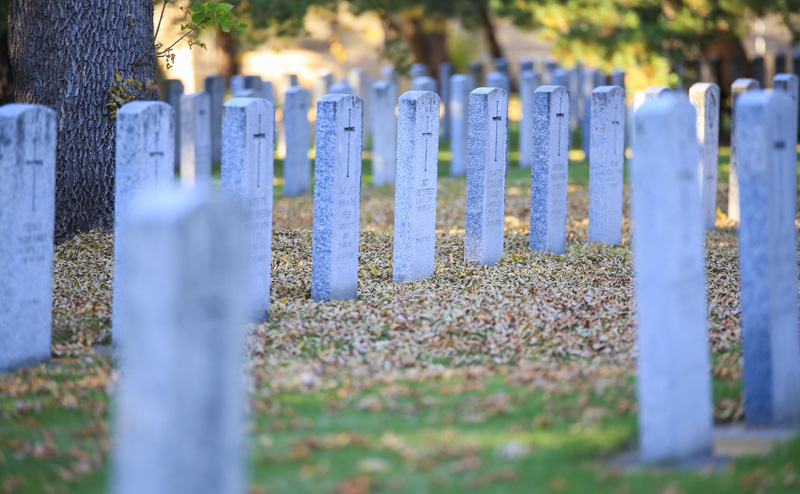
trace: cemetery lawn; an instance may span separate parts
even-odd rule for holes
[[[770,455],[725,463],[717,470],[640,468],[620,461],[620,455],[636,447],[634,315],[631,287],[631,258],[627,222],[622,247],[588,243],[588,164],[571,162],[567,253],[560,257],[528,250],[529,172],[515,167],[515,145],[512,138],[506,209],[505,257],[493,268],[467,266],[463,263],[464,179],[441,178],[438,192],[436,276],[426,280],[398,285],[391,283],[393,187],[371,187],[368,175],[363,186],[358,300],[320,304],[310,301],[312,200],[309,196],[284,200],[276,191],[271,321],[248,327],[250,493],[497,493],[510,492],[577,493],[792,493],[800,491],[800,437],[774,449]],[[105,493],[109,476],[114,387],[118,374],[113,357],[96,351],[109,345],[113,240],[110,234],[96,230],[56,247],[53,360],[46,364],[0,376],[0,492]],[[720,212],[716,231],[706,234],[709,338],[713,359],[715,417],[721,423],[742,421],[737,245],[735,231]],[[440,153],[445,177],[449,150]],[[719,204],[726,205],[725,186],[720,186]],[[725,173],[726,153],[721,153],[721,173]]]

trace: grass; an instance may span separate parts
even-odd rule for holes
[[[762,457],[738,459],[718,471],[619,467],[614,458],[636,445],[636,416],[630,290],[630,255],[627,239],[622,246],[602,246],[584,241],[588,165],[580,160],[570,161],[570,216],[567,255],[537,255],[526,249],[525,207],[531,175],[517,165],[516,128],[512,122],[505,258],[494,268],[473,268],[462,265],[460,235],[447,232],[462,223],[464,178],[440,180],[436,275],[431,280],[401,285],[391,284],[391,215],[393,187],[371,187],[370,161],[364,160],[363,219],[358,301],[316,305],[308,300],[310,198],[282,199],[280,180],[276,181],[276,233],[273,248],[273,316],[270,323],[250,328],[252,389],[248,433],[250,493],[520,493],[794,493],[800,491],[800,437]],[[113,358],[90,350],[109,327],[111,236],[97,231],[57,249],[53,361],[46,364],[0,376],[0,493],[96,493],[107,492],[115,376]],[[715,415],[719,422],[742,420],[741,348],[739,344],[735,231],[723,225],[707,237],[709,297]],[[447,177],[449,150],[443,141],[439,176]],[[720,151],[720,183],[726,182],[728,150]],[[276,177],[282,177],[282,163],[276,162]]]

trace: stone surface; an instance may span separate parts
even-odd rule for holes
[[[584,80],[583,72],[584,70],[581,63],[577,62],[573,69],[569,71],[569,80],[570,86],[568,86],[570,98],[570,130],[574,130],[578,128],[582,119],[583,113],[583,107],[585,96],[583,92]]]
[[[211,158],[213,163],[220,163],[221,159],[222,118],[223,105],[226,94],[226,90],[225,77],[221,75],[213,75],[205,78],[204,83],[204,92],[209,93],[210,103],[211,135]]]
[[[181,126],[180,133],[181,137],[180,166],[181,183],[188,187],[210,187],[212,166],[211,153],[210,99],[208,93],[196,93],[189,95],[181,96]]]
[[[423,76],[412,79],[412,91],[424,91],[437,92],[437,87],[436,80],[431,77],[427,76]]]
[[[427,65],[422,63],[413,63],[410,68],[410,75],[409,77],[411,81],[420,77],[426,77],[430,76],[430,71]]]
[[[470,91],[476,87],[480,87],[484,85],[484,71],[483,66],[480,62],[476,61],[469,62],[469,74],[472,80],[473,86]]]
[[[396,84],[391,79],[373,83],[372,90],[372,115],[374,134],[373,139],[372,168],[374,185],[395,184],[398,139],[397,126],[397,118],[395,114],[395,109],[398,101]]]
[[[179,171],[180,163],[180,130],[181,98],[184,94],[184,86],[181,80],[175,79],[169,79],[165,81],[163,100],[172,106],[175,113],[174,160],[174,169]]]
[[[523,57],[519,61],[519,62],[520,73],[527,71],[535,71],[534,68],[534,63],[528,58]]]
[[[584,69],[582,75],[582,86],[581,90],[583,97],[583,117],[580,123],[582,130],[581,136],[582,140],[581,145],[587,161],[591,161],[591,156],[590,137],[592,129],[591,118],[593,113],[591,108],[591,104],[593,100],[593,90],[603,84],[598,84],[602,75],[601,72],[595,69]]]
[[[357,297],[357,279],[360,213],[360,195],[362,164],[362,138],[363,102],[353,95],[331,94],[321,99],[317,106],[316,157],[315,165],[312,279],[311,294],[313,300],[320,301],[335,299],[353,299]]]
[[[510,78],[509,68],[509,64],[503,57],[495,59],[495,65],[496,71],[504,74]]]
[[[399,78],[396,70],[395,69],[394,65],[385,65],[381,67],[381,80],[395,82],[393,83],[398,84],[398,80]]]
[[[223,159],[221,167],[221,189],[224,194],[237,202],[246,215],[250,258],[250,283],[248,292],[250,301],[250,320],[257,321],[267,319],[270,302],[274,157],[274,134],[275,114],[274,105],[263,98],[233,98],[226,103],[223,124]]]
[[[591,116],[589,200],[589,224],[588,237],[590,241],[604,242],[608,244],[620,244],[623,201],[625,133],[625,90],[618,86],[600,86],[592,91]]]
[[[503,256],[505,216],[505,181],[507,162],[508,94],[503,88],[485,88],[474,89],[469,96],[469,127],[466,208],[465,257],[467,262],[480,265],[493,266]]]
[[[740,222],[740,206],[739,191],[738,168],[738,141],[736,125],[736,102],[739,96],[747,91],[760,88],[758,82],[754,79],[741,78],[734,81],[731,88],[731,96],[733,103],[731,118],[731,143],[729,169],[728,208],[728,218],[736,222]]]
[[[496,72],[492,72],[487,75],[487,79],[486,86],[500,88],[504,89],[508,93],[510,93],[510,79],[508,75],[498,71]]]
[[[533,156],[533,131],[534,109],[533,103],[535,90],[539,87],[539,79],[537,74],[531,70],[524,70],[520,76],[520,89],[519,94],[522,110],[522,116],[519,126],[519,143],[520,157],[519,162],[521,167],[526,168],[530,168]]]
[[[123,217],[129,214],[137,198],[155,191],[168,188],[174,183],[174,127],[175,113],[171,106],[165,103],[133,101],[124,105],[117,113],[116,124],[115,175],[114,277],[113,282],[114,286],[113,309],[112,314],[113,342],[116,347],[123,341],[126,333],[124,325],[127,301],[124,297],[117,295],[128,282],[125,277],[123,249],[118,247],[127,243],[127,234]]]
[[[449,126],[449,83],[450,78],[453,73],[453,65],[449,62],[443,62],[439,68],[439,76],[438,80],[440,81],[439,89],[439,93],[444,111],[440,122],[442,138],[448,140],[450,135]]]
[[[799,110],[798,105],[800,101],[800,90],[799,88],[800,80],[797,75],[791,74],[777,74],[773,79],[773,91],[781,91],[787,93],[791,99],[793,104],[792,108],[794,113],[787,123],[782,123],[789,128],[790,136],[792,137],[787,145],[791,149],[795,150],[795,156],[797,155],[798,117]],[[789,179],[791,183],[796,183],[797,179],[797,173],[795,169],[793,177]]]
[[[0,107],[0,373],[38,363],[50,358],[53,276],[53,244],[55,209],[55,174],[57,129],[56,112],[44,106],[12,103]]]
[[[618,69],[615,69],[610,76],[609,80],[611,85],[621,86],[624,90],[625,84],[626,73]]]
[[[274,95],[272,83],[269,81],[263,81],[260,76],[250,75],[236,75],[231,77],[230,84],[231,94],[235,97],[247,97],[264,98],[274,103]],[[252,90],[254,93],[245,94],[245,90]]]
[[[530,245],[531,250],[538,251],[542,250],[561,255],[565,252],[566,233],[568,167],[569,101],[568,91],[562,86],[542,86],[535,91],[534,98],[533,158],[531,172]]]
[[[752,425],[779,425],[800,424],[800,336],[798,330],[798,282],[795,216],[796,206],[796,182],[789,181],[796,175],[796,152],[788,146],[794,141],[786,121],[794,116],[792,99],[783,92],[752,91],[738,97],[734,124],[736,128],[741,209],[741,220],[739,230],[739,252],[741,287],[744,400],[746,421]]]
[[[334,84],[329,87],[329,94],[338,94],[355,95],[354,89],[345,82],[341,82]]]
[[[354,91],[355,95],[362,99],[364,107],[364,115],[367,117],[371,114],[371,105],[370,98],[372,83],[372,78],[367,72],[359,68],[354,68],[349,71],[347,80],[348,84]],[[369,141],[369,137],[372,133],[372,125],[371,118],[365,118],[364,122],[363,143],[365,150]]]
[[[128,237],[125,246],[127,280],[120,294],[129,300],[125,326],[130,328],[121,351],[121,373],[115,400],[116,418],[111,491],[117,494],[169,494],[184,492],[197,494],[242,493],[246,491],[243,381],[244,327],[248,306],[246,294],[248,272],[245,221],[242,212],[232,204],[205,195],[210,192],[184,190],[141,201],[127,218]]]
[[[309,157],[309,151],[311,143],[310,132],[310,126],[308,118],[309,104],[309,92],[298,86],[292,86],[285,93],[283,113],[283,119],[286,144],[286,155],[284,161],[284,196],[288,197],[302,195],[310,192],[311,163]]]
[[[706,230],[714,230],[716,218],[719,133],[720,97],[720,89],[715,83],[696,83],[690,87],[689,96],[697,114],[696,128],[699,145],[701,150],[699,164],[699,171],[700,189],[702,193],[704,226]]]
[[[637,364],[637,387],[640,454],[645,463],[680,462],[711,454],[713,416],[711,386],[711,373],[706,327],[706,306],[702,207],[698,183],[698,166],[699,152],[695,127],[695,111],[687,99],[669,95],[646,102],[637,112],[632,171],[632,210],[636,236],[633,246],[636,306],[638,315],[637,338],[639,353]]]
[[[395,228],[393,250],[393,281],[398,282],[417,280],[432,276],[434,272],[436,214],[436,192],[438,164],[439,124],[440,97],[434,92],[410,91],[401,96],[398,102],[397,176],[394,224]]]
[[[551,73],[552,85],[557,86],[561,86],[568,90],[569,86],[569,74],[566,70],[559,68],[555,68]]]
[[[325,72],[320,74],[315,84],[314,83],[313,93],[314,101],[317,101],[329,93],[330,88],[334,83],[334,79],[333,75],[329,72]]]
[[[450,176],[456,177],[465,176],[467,172],[468,152],[468,130],[469,96],[474,86],[472,77],[458,73],[450,78],[450,119],[451,139],[450,143],[451,151]]]

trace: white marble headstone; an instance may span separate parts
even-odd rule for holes
[[[703,202],[703,210],[704,226],[706,230],[714,230],[716,221],[719,133],[720,97],[720,89],[715,83],[696,83],[690,87],[689,97],[696,110],[697,118],[696,126],[698,139],[701,151],[699,165],[699,174],[700,186]]]

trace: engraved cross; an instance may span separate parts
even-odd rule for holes
[[[25,159],[24,165],[32,167],[32,211],[36,212],[36,192],[37,170],[43,167],[43,160],[39,157],[39,150],[40,134],[38,130],[36,130],[33,139],[33,159]]]
[[[496,109],[495,116],[492,117],[492,119],[495,123],[495,152],[494,161],[497,162],[498,158],[499,137],[500,131],[500,125],[503,119],[500,113],[499,108],[499,100],[496,105]]]
[[[557,121],[558,131],[558,141],[557,146],[558,152],[558,156],[560,156],[561,146],[560,142],[561,142],[562,124],[561,120]],[[562,102],[560,97],[559,100],[559,109],[555,115],[562,120],[565,115],[562,108]]]
[[[266,138],[266,134],[264,132],[262,128],[262,115],[259,114],[258,119],[258,129],[257,133],[253,134],[253,138],[256,139],[257,147],[257,188],[261,188],[261,174],[262,158],[261,160],[262,152],[262,142],[264,142]]]
[[[430,123],[430,115],[433,111],[433,102],[431,102],[431,106],[430,111],[426,117],[425,122],[425,130],[422,134],[425,144],[424,170],[426,173],[427,171],[428,154],[428,150],[429,138],[433,136],[432,132],[431,132],[429,127]]]
[[[352,123],[352,109],[349,109],[348,118],[348,125],[344,129],[345,132],[348,132],[347,137],[347,161],[347,175],[348,179],[350,175],[350,163],[351,139],[355,132],[355,128]]]

